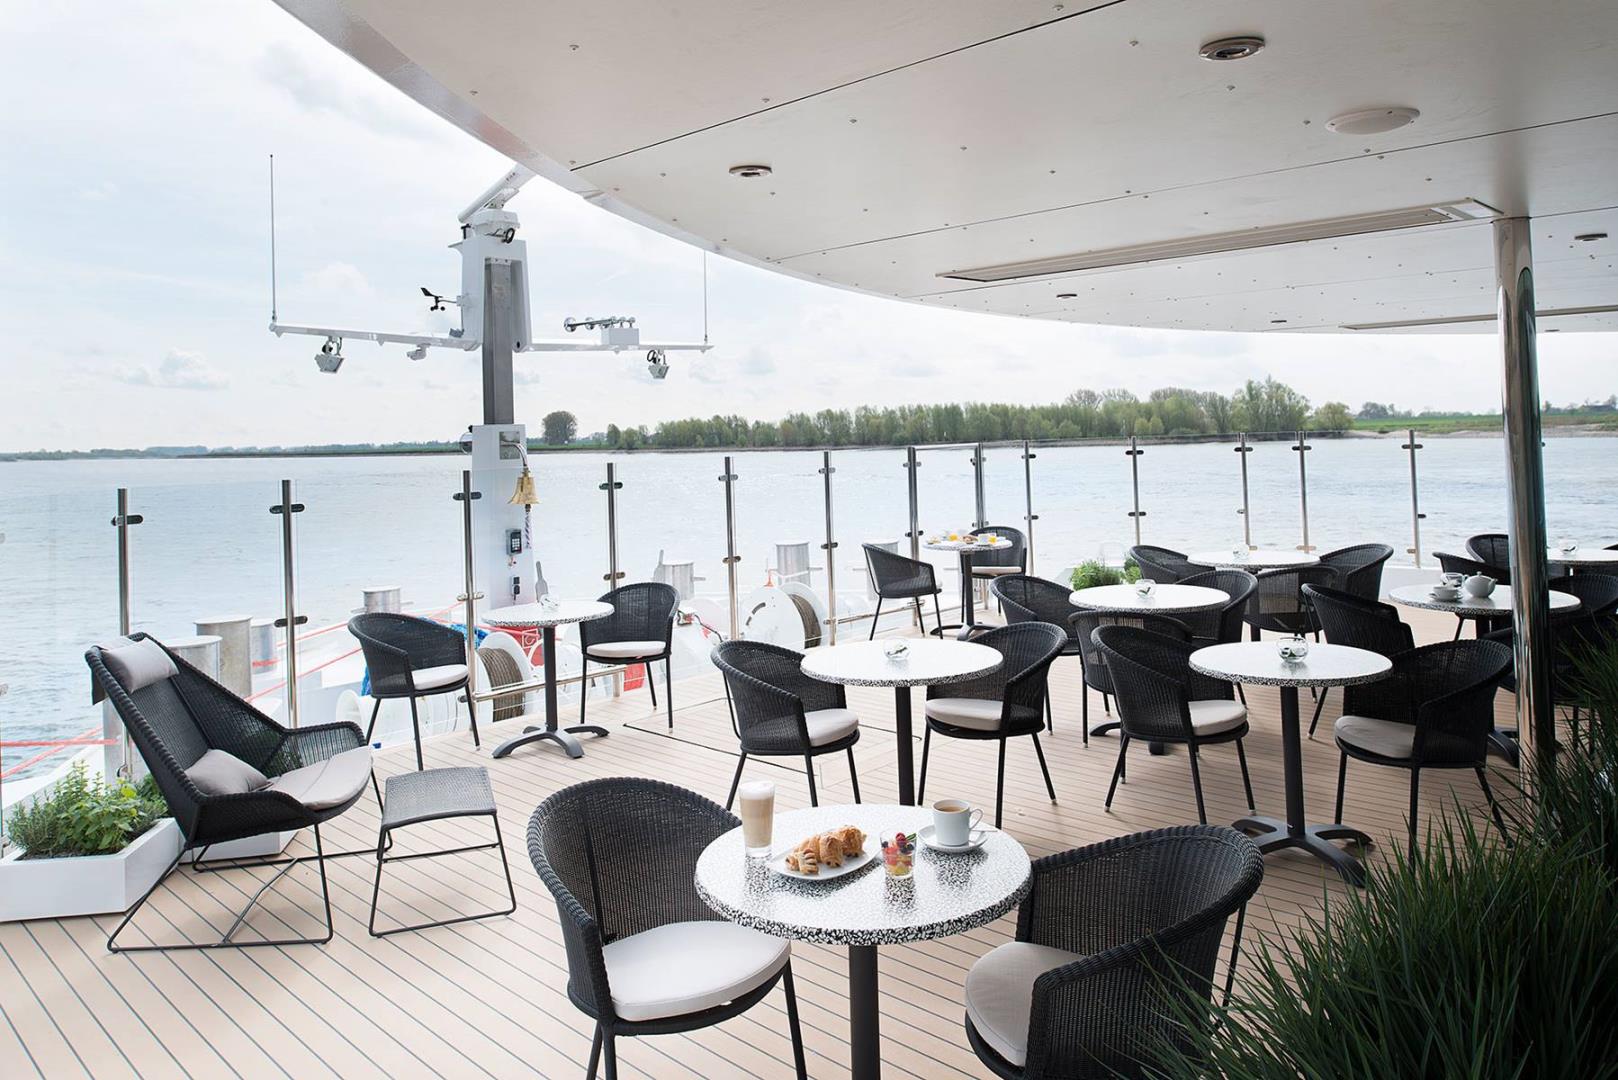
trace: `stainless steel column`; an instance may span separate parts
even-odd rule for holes
[[[1035,576],[1035,555],[1034,524],[1039,517],[1033,512],[1031,474],[1031,461],[1038,456],[1031,451],[1029,440],[1024,440],[1022,458],[1024,463],[1025,483],[1025,522],[1027,573]]]
[[[1233,449],[1238,455],[1240,463],[1242,506],[1239,513],[1243,518],[1244,542],[1249,550],[1254,550],[1251,533],[1248,463],[1248,456],[1254,449],[1247,444],[1247,433],[1241,432],[1239,445]]]
[[[1297,550],[1308,552],[1314,550],[1309,537],[1309,520],[1307,498],[1307,484],[1306,455],[1312,448],[1306,441],[1305,432],[1301,430],[1297,432],[1297,443],[1290,448],[1298,454],[1300,477],[1300,503],[1302,534],[1302,541]]]
[[[822,451],[822,466],[819,471],[823,478],[825,533],[825,541],[820,547],[826,552],[828,645],[835,645],[837,640],[838,614],[836,595],[835,566],[837,545],[834,533],[832,479],[835,469],[831,462],[830,451]]]
[[[724,484],[725,504],[726,556],[723,560],[726,566],[731,640],[737,640],[739,631],[739,604],[737,578],[737,564],[740,560],[736,548],[734,483],[738,478],[733,470],[733,457],[727,454],[724,458],[724,472],[718,479]]]
[[[270,512],[281,517],[284,616],[276,621],[276,626],[284,628],[285,655],[286,659],[285,680],[289,726],[296,728],[299,724],[298,672],[296,628],[307,622],[307,617],[297,615],[294,514],[304,512],[304,505],[294,501],[294,481],[285,478],[281,483],[281,501],[270,508]]]
[[[1413,563],[1418,569],[1421,565],[1421,523],[1425,515],[1419,511],[1417,452],[1423,447],[1416,439],[1416,429],[1408,429],[1408,440],[1400,448],[1408,452],[1409,460],[1413,546],[1408,550],[1413,557]]]
[[[465,693],[469,714],[474,716],[477,705],[477,678],[478,662],[476,652],[476,603],[484,595],[475,591],[472,503],[481,498],[481,493],[473,490],[471,484],[472,474],[470,470],[463,470],[461,490],[453,495],[453,499],[462,503],[463,531],[464,591],[456,599],[464,605],[464,624],[466,644],[467,685]]]
[[[484,264],[484,290],[485,304],[483,313],[482,368],[483,424],[509,425],[514,423],[514,383],[513,368],[512,313],[515,288],[512,263],[490,260]]]
[[[980,442],[975,445],[972,457],[974,475],[975,519],[973,526],[974,530],[982,529],[987,526],[985,489],[984,482],[984,445]]]
[[[1509,509],[1509,551],[1511,560],[1518,727],[1523,762],[1533,762],[1541,777],[1551,768],[1555,744],[1554,705],[1550,685],[1551,647],[1546,558],[1547,554],[1540,395],[1537,372],[1535,308],[1529,218],[1502,218],[1493,222],[1493,232],[1498,306],[1497,317],[1502,369],[1502,393]]]
[[[609,570],[604,577],[608,584],[609,590],[617,587],[619,580],[625,575],[619,570],[616,501],[616,492],[622,488],[622,482],[616,480],[614,462],[608,462],[606,466],[607,481],[598,487],[606,493],[607,505],[607,535]]]
[[[1127,515],[1133,519],[1135,544],[1141,544],[1141,519],[1146,515],[1140,508],[1138,465],[1139,458],[1145,451],[1138,449],[1136,436],[1130,436],[1130,448],[1125,452],[1130,460],[1133,508]]]
[[[904,467],[907,471],[908,522],[909,531],[905,534],[909,541],[911,559],[919,560],[921,555],[919,523],[918,476],[919,464],[916,447],[910,446],[906,450],[907,456]]]
[[[118,488],[116,495],[116,511],[111,523],[117,530],[118,592],[119,613],[118,618],[119,636],[127,636],[131,630],[130,554],[128,528],[143,523],[142,515],[129,513],[129,488]],[[121,737],[121,754],[118,771],[127,778],[132,777],[133,745],[127,729],[120,721]]]

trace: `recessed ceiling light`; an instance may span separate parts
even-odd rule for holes
[[[1264,38],[1256,35],[1240,35],[1209,41],[1201,46],[1198,53],[1203,59],[1213,61],[1230,61],[1246,59],[1260,52],[1265,46]]]
[[[1575,235],[1574,240],[1581,242],[1593,242],[1605,239],[1609,236],[1606,232],[1591,232]]]
[[[1056,294],[1056,299],[1061,300],[1068,300],[1077,298],[1077,293],[1068,292],[1066,293],[1062,293]]]
[[[766,177],[771,175],[773,171],[771,166],[763,164],[742,164],[733,166],[728,170],[730,175],[749,179]]]
[[[1395,106],[1358,110],[1341,114],[1328,120],[1326,126],[1328,130],[1338,134],[1357,135],[1370,135],[1384,133],[1408,125],[1420,116],[1419,110],[1411,107]]]
[[[1288,320],[1282,318],[1270,319],[1270,324],[1285,324]]]

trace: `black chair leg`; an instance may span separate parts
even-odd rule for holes
[[[603,1042],[602,1028],[598,1025],[595,1030],[587,1071],[587,1080],[595,1080],[597,1075]]]
[[[1048,692],[1045,701],[1046,723],[1046,730],[1049,732],[1054,732],[1052,702]]]
[[[1201,787],[1197,745],[1193,742],[1188,744],[1190,767],[1200,824],[1207,825],[1207,820],[1202,789]]]
[[[617,1080],[617,1071],[615,1037],[612,1033],[606,1033],[603,1046],[605,1062],[604,1080]]]
[[[1238,698],[1243,706],[1246,707],[1247,703],[1245,699],[1245,694],[1241,685],[1237,683],[1236,688]]]
[[[475,748],[481,748],[481,743],[477,723],[475,704],[468,695],[467,702],[471,731],[474,741]],[[464,690],[469,690],[469,686],[461,688]]]
[[[1004,792],[1004,775],[1007,739],[1001,737],[999,744],[997,775],[997,786],[995,812],[995,828],[1000,828],[1002,824],[1003,796]]]
[[[937,630],[938,636],[943,637],[943,626],[941,612],[938,599],[938,594],[934,593],[933,597],[935,610],[935,620],[937,624]]]
[[[813,759],[811,755],[805,755],[806,769],[810,799],[812,807],[818,807],[818,799],[814,774]]]
[[[806,1061],[802,1040],[799,1016],[790,961],[783,970],[782,981],[788,1009],[789,1031],[793,1049],[796,1074],[798,1080],[807,1080]]]
[[[1089,743],[1088,702],[1089,687],[1086,678],[1081,674],[1081,722],[1083,745],[1088,747]]]
[[[1503,838],[1509,843],[1510,839],[1506,824],[1499,806],[1493,794],[1491,786],[1487,779],[1485,767],[1480,765],[1475,768],[1476,776],[1484,793],[1494,821]]]
[[[668,727],[672,732],[674,716],[672,697],[672,655],[665,660],[665,695],[667,707]]]
[[[651,703],[654,709],[658,706],[655,688],[655,675],[650,661],[643,663],[644,671],[644,676],[651,699]]]
[[[856,804],[861,803],[861,797],[858,784],[857,773],[852,747],[851,745],[846,751],[848,760],[853,797]]]
[[[419,771],[424,770],[424,764],[419,716],[416,698],[410,697],[410,703],[415,744],[416,756]]]
[[[728,812],[731,808],[738,790],[747,757],[747,752],[743,751],[740,756],[725,807]]]
[[[371,744],[373,740],[373,736],[382,702],[381,699],[376,699],[374,705],[372,715],[366,731],[365,739],[367,744]]]
[[[1419,769],[1411,769],[1409,816],[1409,852],[1412,859],[1415,857],[1417,849],[1417,825],[1419,778]]]
[[[1236,748],[1243,782],[1247,805],[1250,811],[1256,811],[1255,802],[1242,739],[1237,739]]]
[[[1327,691],[1322,690],[1316,700],[1313,716],[1308,732],[1308,737],[1312,739],[1315,734],[1327,696]]]
[[[1342,824],[1346,776],[1346,769],[1348,757],[1346,753],[1340,753],[1339,771],[1334,816],[1334,823]]]
[[[882,598],[879,596],[872,619],[871,630],[868,640],[874,640],[875,635],[880,617],[882,605]]]
[[[1104,691],[1102,695],[1103,699],[1104,710],[1107,715],[1111,716],[1110,699],[1110,695]]]
[[[1057,802],[1057,798],[1044,754],[1036,732],[1032,737],[1037,756],[1050,800],[1053,804]]]
[[[1112,804],[1116,788],[1123,773],[1129,738],[1126,734],[1121,736],[1119,755],[1105,801],[1104,807],[1109,810]]]
[[[924,797],[930,746],[931,729],[929,724],[924,722],[924,734],[923,751],[921,760],[920,771],[916,792],[916,801],[918,805],[925,805]]]

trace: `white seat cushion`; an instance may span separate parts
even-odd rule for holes
[[[693,1013],[728,1003],[767,982],[790,960],[790,943],[732,923],[717,920],[668,924],[606,944],[603,953],[614,1010],[623,1020],[644,1021]]]
[[[1415,727],[1407,723],[1343,714],[1334,725],[1334,733],[1337,738],[1360,749],[1388,758],[1407,759],[1413,755]]]
[[[1023,1066],[1026,1062],[1033,984],[1043,972],[1083,959],[1080,955],[1063,950],[1026,942],[1011,942],[995,947],[972,965],[965,980],[965,1000],[968,1017],[979,1034],[995,1052],[1015,1066]]]
[[[831,708],[806,712],[805,717],[810,744],[814,746],[821,746],[838,741],[852,734],[858,729],[859,723],[857,715],[851,710],[844,708]]]
[[[1192,701],[1188,703],[1192,725],[1196,735],[1209,736],[1229,731],[1238,727],[1247,719],[1247,710],[1239,701],[1218,699]]]
[[[360,793],[370,781],[372,766],[371,747],[360,747],[339,753],[324,761],[289,771],[274,779],[265,790],[284,792],[312,810],[323,810],[346,803]]]
[[[1023,568],[1016,566],[974,565],[972,569],[973,576],[984,577],[993,577],[1023,573]]]
[[[416,690],[429,690],[457,684],[467,677],[467,667],[463,664],[451,664],[411,670],[411,674]]]
[[[927,700],[925,704],[925,716],[953,726],[991,732],[1000,728],[1003,709],[1003,703],[997,700],[965,698],[937,698]]]
[[[588,656],[607,659],[632,659],[647,656],[657,656],[665,651],[667,645],[662,641],[626,641],[608,642],[591,645],[587,650]]]

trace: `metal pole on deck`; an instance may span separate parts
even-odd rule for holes
[[[280,516],[281,520],[284,617],[275,620],[275,625],[284,629],[285,655],[285,681],[289,726],[295,728],[299,727],[299,709],[296,628],[307,622],[307,616],[297,615],[294,514],[304,512],[304,505],[294,501],[294,481],[284,478],[281,482],[281,501],[268,509],[272,514]]]
[[[1037,455],[1031,451],[1029,440],[1024,440],[1022,458],[1024,464],[1025,494],[1025,520],[1027,573],[1035,576],[1035,555],[1034,524],[1039,518],[1033,511],[1031,473],[1031,462]]]
[[[467,684],[466,697],[469,713],[475,715],[477,689],[476,620],[476,603],[484,595],[475,591],[472,502],[481,498],[481,493],[473,490],[471,484],[472,474],[470,470],[463,470],[461,491],[453,496],[454,500],[462,503],[464,573],[464,592],[456,599],[464,604],[464,622],[466,645]],[[475,735],[477,729],[474,722],[473,729]]]
[[[835,567],[837,545],[834,535],[832,477],[836,471],[831,462],[831,455],[828,449],[822,453],[822,466],[819,471],[823,478],[825,535],[825,542],[820,545],[826,556],[828,627],[828,644],[835,645],[837,637],[838,613],[836,596]]]
[[[907,456],[904,467],[907,471],[908,529],[906,536],[909,540],[911,559],[920,560],[918,469],[919,465],[916,446],[909,446],[906,452]]]
[[[724,484],[726,544],[727,555],[723,560],[727,570],[727,581],[731,640],[737,640],[739,632],[739,605],[737,575],[737,564],[740,560],[736,550],[734,483],[738,478],[734,471],[732,456],[726,455],[723,460],[724,464],[723,474],[718,479]]]
[[[1516,707],[1522,761],[1532,761],[1541,777],[1551,768],[1555,744],[1554,704],[1550,686],[1552,641],[1550,635],[1541,410],[1537,368],[1535,307],[1529,218],[1496,218],[1493,231],[1497,294],[1497,322],[1501,356],[1503,420],[1508,481],[1509,544],[1513,589],[1514,648],[1517,679]]]
[[[1130,460],[1132,489],[1133,508],[1127,515],[1133,519],[1135,544],[1141,544],[1141,519],[1146,515],[1140,508],[1138,464],[1139,458],[1145,451],[1138,449],[1136,436],[1130,436],[1130,448],[1125,452]]]
[[[116,511],[111,523],[117,530],[118,594],[118,614],[119,636],[127,636],[131,631],[131,601],[129,527],[143,523],[142,515],[129,513],[129,489],[120,487],[116,494]],[[133,779],[132,757],[134,752],[129,731],[121,723],[121,757],[118,771],[127,779]]]
[[[984,445],[980,442],[975,445],[971,460],[974,474],[975,520],[973,526],[974,531],[987,527],[985,487],[984,482]]]
[[[1309,538],[1309,521],[1307,497],[1307,483],[1306,454],[1313,448],[1307,443],[1304,431],[1300,430],[1297,433],[1297,443],[1290,448],[1298,453],[1300,476],[1300,503],[1302,534],[1302,542],[1298,550],[1306,552],[1314,550]]]
[[[1408,429],[1408,440],[1400,448],[1408,451],[1409,459],[1413,546],[1408,550],[1413,557],[1413,563],[1418,569],[1421,565],[1421,522],[1425,516],[1419,508],[1417,453],[1423,447],[1416,439],[1416,429]]]
[[[616,494],[623,487],[622,482],[616,480],[614,462],[608,462],[606,466],[606,481],[598,487],[606,493],[607,517],[608,573],[604,576],[610,590],[617,587],[619,581],[624,575],[619,569],[617,523]]]
[[[1248,462],[1248,456],[1254,449],[1247,444],[1247,433],[1241,432],[1238,446],[1234,448],[1240,463],[1242,506],[1239,512],[1243,519],[1244,543],[1249,550],[1254,550],[1251,533]]]

